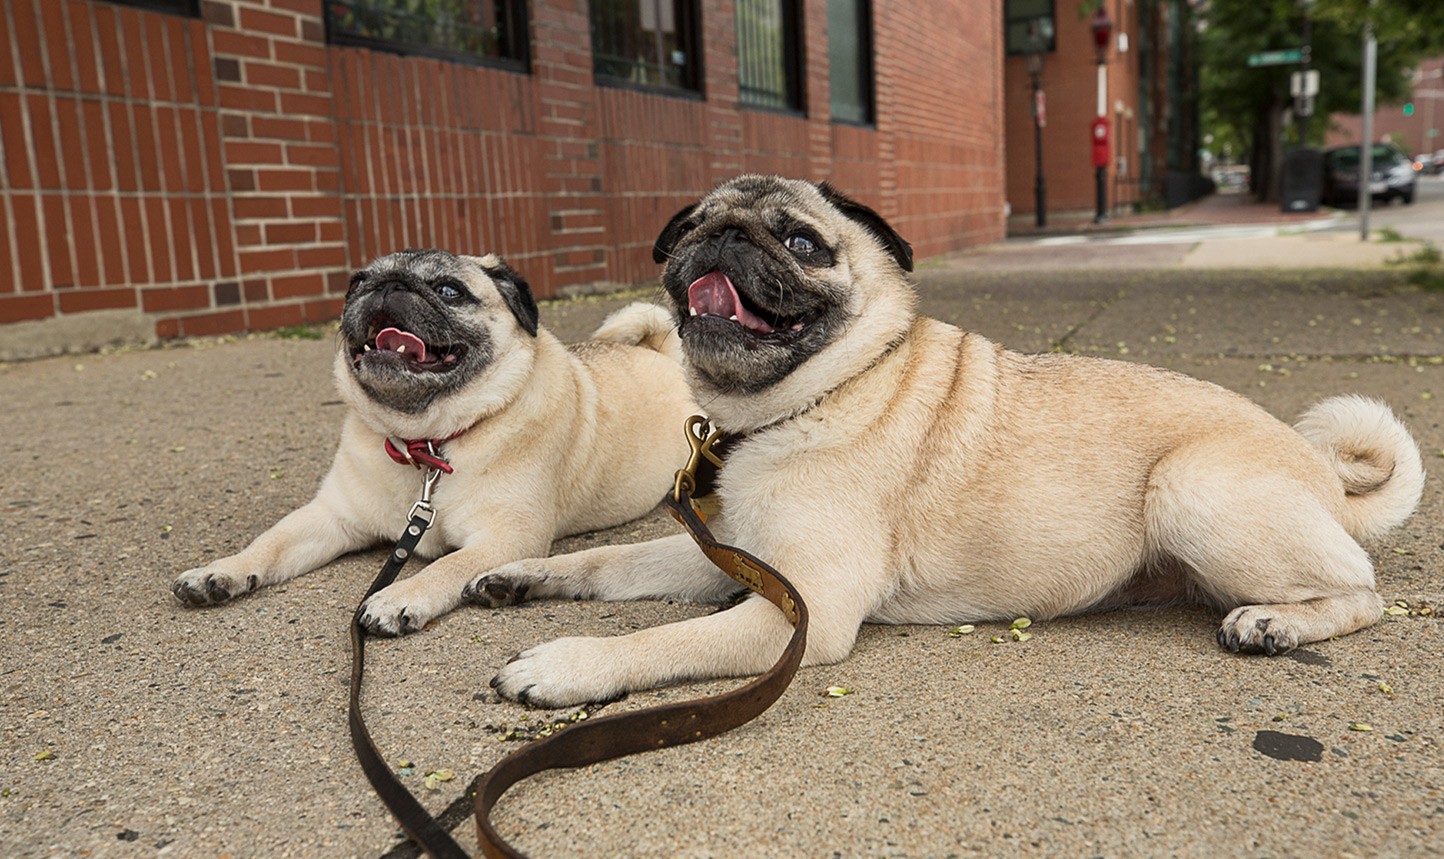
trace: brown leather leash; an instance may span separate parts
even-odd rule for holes
[[[692,450],[687,466],[677,472],[672,492],[665,499],[671,513],[687,530],[704,554],[723,572],[776,605],[795,629],[780,658],[771,669],[743,686],[718,695],[576,722],[503,758],[477,781],[474,808],[480,849],[487,857],[525,857],[498,834],[489,817],[494,805],[511,786],[532,775],[551,769],[580,767],[636,753],[695,742],[722,734],[759,716],[784,693],[800,665],[806,644],[807,610],[799,592],[771,566],[742,549],[717,542],[705,522],[718,508],[714,482],[729,440],[701,416],[690,417],[685,428]],[[360,715],[359,700],[364,661],[365,628],[359,624],[359,606],[351,630],[353,657],[349,718],[354,749],[373,788],[414,842],[431,855],[441,857],[466,856],[464,851],[397,779],[373,743]],[[431,520],[413,510],[407,532],[368,592],[368,597],[391,582],[416,544],[402,545],[412,537],[417,543]]]

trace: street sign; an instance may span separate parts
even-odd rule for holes
[[[1290,94],[1295,97],[1311,97],[1319,94],[1319,71],[1315,69],[1304,70],[1291,73]]]
[[[1251,67],[1291,64],[1302,62],[1303,58],[1303,52],[1301,48],[1261,52],[1249,55],[1247,64]]]

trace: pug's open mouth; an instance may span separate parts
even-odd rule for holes
[[[715,270],[691,282],[687,291],[689,319],[712,319],[733,323],[749,335],[759,338],[782,339],[796,335],[817,319],[821,311],[811,311],[794,315],[785,314],[764,307],[743,290],[739,291],[730,278],[723,272]]]
[[[467,347],[463,344],[428,343],[418,334],[408,331],[397,321],[384,316],[379,316],[370,324],[366,341],[352,349],[352,366],[361,366],[363,362],[402,369],[416,373],[445,373],[455,368],[466,355]]]

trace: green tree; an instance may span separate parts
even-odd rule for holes
[[[1285,112],[1293,105],[1288,86],[1296,65],[1248,67],[1249,54],[1299,47],[1303,44],[1306,16],[1309,20],[1310,67],[1320,72],[1320,92],[1314,104],[1314,121],[1309,123],[1309,141],[1321,142],[1330,113],[1358,111],[1361,100],[1364,24],[1372,19],[1379,44],[1376,98],[1382,103],[1404,99],[1411,89],[1408,74],[1421,57],[1444,49],[1444,28],[1439,25],[1436,0],[1314,0],[1209,0],[1200,13],[1201,90],[1206,133],[1240,142],[1248,149],[1253,194],[1260,200],[1278,199],[1277,169],[1285,141],[1295,140],[1296,130],[1284,127]]]

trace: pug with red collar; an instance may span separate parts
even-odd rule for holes
[[[361,621],[373,633],[393,635],[415,631],[460,603],[463,587],[480,570],[545,553],[559,536],[615,526],[650,511],[671,484],[674,469],[688,454],[682,423],[697,410],[682,374],[674,320],[658,306],[636,303],[613,314],[590,340],[567,347],[538,324],[538,309],[525,281],[498,256],[457,256],[441,250],[402,251],[376,260],[353,276],[342,317],[333,374],[349,410],[332,467],[313,500],[280,520],[239,553],[180,574],[171,591],[185,605],[214,604],[309,572],[346,553],[396,540],[421,489],[421,476],[409,463],[450,469],[434,486],[435,524],[418,544],[417,555],[434,560],[419,572],[376,593],[364,605]]]

